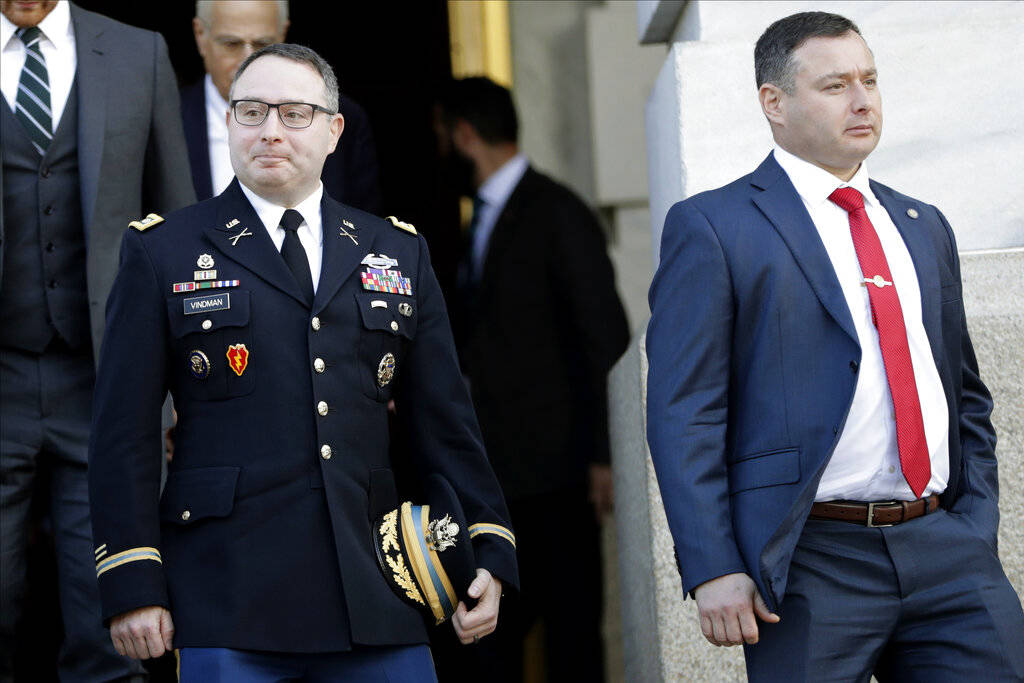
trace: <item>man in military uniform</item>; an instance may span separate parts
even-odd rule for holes
[[[517,584],[514,544],[502,495],[483,451],[479,430],[458,366],[444,305],[422,236],[399,220],[385,221],[336,202],[323,193],[319,172],[344,129],[333,71],[313,50],[281,43],[262,49],[243,62],[233,82],[228,120],[230,153],[237,179],[219,196],[178,212],[137,221],[124,237],[120,270],[108,304],[108,324],[98,378],[89,465],[96,561],[104,612],[116,649],[138,658],[158,656],[171,646],[180,648],[181,680],[426,680],[432,675],[426,630],[418,613],[389,588],[377,563],[370,531],[374,514],[395,504],[388,454],[387,405],[393,399],[411,431],[412,461],[420,475],[440,474],[453,484],[470,527],[478,572],[468,591],[476,606],[460,605],[452,620],[461,642],[471,643],[495,629],[502,586]],[[152,449],[160,428],[159,407],[168,389],[178,410],[175,457],[160,496],[160,455]]]

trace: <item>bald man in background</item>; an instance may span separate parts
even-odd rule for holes
[[[290,24],[288,0],[197,0],[193,27],[197,48],[203,60],[206,73],[204,79],[181,90],[181,107],[194,188],[198,199],[203,200],[219,194],[228,186],[234,176],[229,157],[225,113],[228,109],[228,91],[236,70],[243,60],[253,52],[271,44],[283,42]],[[336,151],[327,158],[321,178],[328,193],[342,202],[374,214],[381,213],[381,193],[379,188],[376,150],[366,111],[358,104],[342,94],[338,107],[345,118],[345,133]]]

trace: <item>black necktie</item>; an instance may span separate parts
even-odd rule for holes
[[[52,138],[52,123],[51,102],[47,68],[40,46],[42,34],[38,27],[29,27],[16,31],[26,48],[26,60],[20,76],[15,103],[15,114],[28,133],[33,145],[41,155],[45,154]]]
[[[305,296],[307,304],[312,305],[314,295],[312,278],[308,260],[306,253],[297,234],[297,230],[303,221],[302,215],[294,209],[287,209],[282,217],[280,227],[284,229],[286,234],[280,254],[291,271]]]

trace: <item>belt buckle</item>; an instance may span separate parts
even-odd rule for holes
[[[897,501],[881,501],[879,502],[871,502],[867,503],[868,508],[867,513],[866,526],[869,528],[881,528],[894,526],[894,524],[873,524],[873,515],[875,507],[885,505],[895,504]]]

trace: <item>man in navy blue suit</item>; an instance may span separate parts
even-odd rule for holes
[[[696,597],[704,637],[716,645],[745,644],[748,676],[753,681],[890,680],[1024,680],[1024,615],[997,557],[998,493],[991,397],[980,378],[965,319],[954,234],[939,210],[871,180],[864,161],[879,141],[882,119],[878,76],[871,52],[853,22],[834,14],[807,12],[780,19],[765,30],[754,52],[760,102],[778,147],[751,175],[674,205],[666,218],[660,263],[650,294],[648,437],[686,592]]]
[[[142,660],[179,647],[181,681],[299,680],[420,681],[434,679],[425,626],[418,612],[391,589],[378,565],[372,523],[397,504],[389,455],[388,406],[392,400],[409,431],[409,461],[424,479],[438,473],[450,482],[464,512],[477,569],[468,591],[476,606],[460,603],[452,618],[459,640],[469,644],[494,631],[502,585],[517,586],[514,538],[459,367],[443,300],[423,238],[407,223],[383,220],[335,201],[325,193],[319,170],[342,133],[336,80],[328,64],[309,48],[275,43],[243,61],[232,85],[228,125],[234,180],[221,195],[161,218],[152,214],[124,234],[120,267],[107,307],[107,330],[99,365],[89,462],[96,567],[105,620],[117,651]],[[178,413],[175,453],[161,494],[160,453],[153,448],[160,428],[160,404],[169,389]]]
[[[194,37],[206,71],[204,79],[181,90],[181,110],[196,197],[201,200],[221,194],[234,176],[228,152],[227,130],[224,120],[229,90],[235,72],[242,61],[255,51],[270,44],[283,42],[289,27],[288,0],[197,0],[193,27]],[[382,202],[375,145],[367,113],[360,104],[342,94],[339,99],[339,110],[345,119],[345,135],[335,152],[327,157],[321,175],[327,193],[342,203],[379,215]]]

